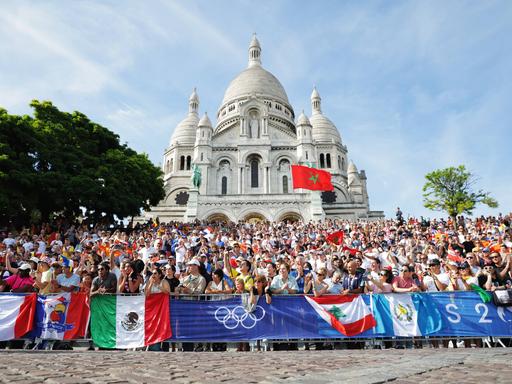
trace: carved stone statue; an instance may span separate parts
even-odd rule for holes
[[[259,133],[260,135],[259,128],[259,121],[258,116],[256,112],[252,112],[250,116],[249,125],[250,137],[253,138],[259,138]]]

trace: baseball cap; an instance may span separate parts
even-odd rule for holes
[[[193,259],[186,264],[188,265],[193,265],[200,266],[200,262],[198,260],[194,259]]]
[[[20,270],[30,270],[31,268],[29,264],[25,263],[21,264],[18,268]]]

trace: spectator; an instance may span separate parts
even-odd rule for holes
[[[232,289],[229,286],[224,279],[224,272],[220,269],[216,269],[212,275],[212,281],[210,281],[207,287],[205,292],[208,294],[227,294],[232,293]]]
[[[171,294],[172,293],[177,293],[176,290],[180,283],[179,279],[176,276],[176,267],[171,264],[167,264],[165,268],[166,273],[165,274],[165,278],[169,284]]]
[[[279,275],[274,277],[271,284],[271,289],[273,294],[293,294],[298,291],[298,287],[296,282],[293,278],[289,276],[289,266],[286,264],[282,264],[279,270]]]
[[[170,294],[170,287],[168,281],[164,278],[164,274],[161,269],[157,267],[152,267],[151,275],[144,289],[146,296],[157,293],[161,293]]]
[[[364,281],[363,274],[357,271],[358,265],[354,260],[348,262],[347,267],[347,274],[343,277],[342,284],[343,289],[341,294],[358,294],[363,292],[364,286]]]
[[[74,273],[71,265],[68,263],[63,266],[63,273],[57,275],[56,280],[58,289],[63,292],[71,292],[78,291],[80,284],[80,277]]]
[[[179,293],[190,295],[195,295],[202,294],[206,287],[206,281],[203,276],[199,272],[199,268],[200,264],[197,259],[193,259],[187,263],[189,274],[184,276],[179,287]]]
[[[441,271],[441,264],[439,259],[434,259],[429,261],[429,267],[423,278],[423,286],[424,290],[428,292],[432,292],[445,291],[448,287],[450,283],[450,278],[448,274]]]
[[[412,276],[414,272],[412,266],[404,265],[401,270],[400,275],[394,278],[392,282],[393,291],[398,293],[413,292],[420,292],[421,288],[418,285],[414,280]]]
[[[368,293],[388,293],[393,292],[393,287],[391,283],[393,279],[392,274],[390,270],[384,269],[379,272],[378,278],[374,278],[372,274],[368,275],[368,282],[365,287],[365,291]]]
[[[141,284],[143,283],[143,279],[141,275],[136,271],[135,266],[133,262],[127,260],[123,262],[121,271],[121,275],[118,286],[118,293],[139,293]]]
[[[92,296],[99,294],[116,293],[117,289],[117,280],[116,275],[110,272],[109,263],[103,262],[97,267],[98,276],[94,278],[92,282],[91,295]]]
[[[8,288],[6,290],[11,292],[18,293],[30,292],[33,291],[34,280],[30,275],[31,268],[30,268],[29,264],[24,263],[19,266],[16,273],[5,280]]]

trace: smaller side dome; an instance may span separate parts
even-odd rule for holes
[[[358,171],[355,165],[352,160],[349,163],[347,170],[348,173],[358,173]]]
[[[188,145],[193,145],[195,141],[196,131],[198,125],[199,119],[198,113],[199,103],[199,99],[195,87],[192,93],[189,98],[189,112],[187,116],[176,126],[172,135],[169,146],[171,146],[177,143]]]
[[[198,127],[203,127],[212,128],[212,124],[206,112],[205,112],[204,116],[201,119],[198,124]]]
[[[303,110],[297,120],[297,125],[306,125],[310,126],[311,124],[308,118],[305,114]]]

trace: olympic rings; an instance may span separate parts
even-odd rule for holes
[[[240,326],[246,329],[250,329],[254,327],[258,321],[262,320],[266,313],[263,307],[257,305],[253,312],[247,312],[243,306],[237,306],[231,309],[224,306],[217,308],[214,314],[215,318],[219,323],[223,324],[226,329],[232,330]]]

